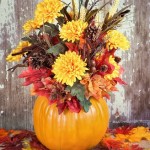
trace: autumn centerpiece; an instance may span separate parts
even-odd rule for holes
[[[20,61],[22,62],[8,70],[14,71],[17,67],[27,67],[19,76],[19,78],[25,78],[24,86],[32,85],[31,92],[32,95],[37,95],[38,97],[35,103],[33,114],[34,118],[34,129],[39,140],[47,147],[52,150],[87,150],[98,144],[104,135],[107,129],[109,120],[108,108],[104,98],[109,99],[110,92],[117,91],[116,84],[125,84],[123,80],[120,77],[123,71],[122,67],[119,63],[122,59],[114,54],[119,50],[128,50],[130,44],[126,37],[116,29],[120,24],[124,17],[129,11],[128,6],[116,12],[119,0],[115,0],[110,10],[103,19],[99,17],[104,7],[110,3],[109,2],[99,8],[99,0],[91,2],[88,0],[79,0],[78,4],[73,0],[68,4],[60,0],[42,0],[37,6],[35,12],[34,19],[27,21],[23,26],[25,37],[24,36],[18,46],[7,56],[7,62]]]

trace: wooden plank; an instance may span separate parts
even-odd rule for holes
[[[132,44],[131,51],[132,49],[130,63],[127,64],[126,68],[133,71],[130,74],[127,69],[126,73],[128,78],[128,76],[132,76],[132,83],[130,87],[126,88],[126,100],[130,99],[131,101],[131,120],[150,120],[150,75],[149,77],[150,71],[150,58],[149,60],[150,53],[149,49],[150,45],[150,33],[149,35],[150,29],[150,15],[149,17],[150,11],[150,2],[149,0],[145,0],[141,2],[140,0],[135,0],[134,3],[135,7],[135,11],[134,18],[135,16],[134,23],[135,25],[133,33],[131,36],[132,38]]]

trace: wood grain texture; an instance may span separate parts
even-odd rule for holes
[[[15,47],[18,43],[22,35],[22,26],[25,22],[26,20],[31,18],[33,14],[35,6],[37,2],[33,0],[25,0],[27,1],[19,0],[2,0],[0,6],[1,6],[1,10],[0,15],[2,16],[2,20],[0,22],[0,29],[1,33],[0,38],[0,51],[1,57],[0,66],[1,70],[0,81],[0,114],[0,127],[3,127],[7,129],[13,128],[11,129],[31,129],[33,128],[32,121],[32,109],[34,101],[30,95],[29,96],[29,91],[28,89],[21,86],[21,82],[23,82],[16,78],[20,74],[21,70],[19,69],[15,72],[13,74],[7,71],[7,69],[11,67],[13,64],[6,63],[5,59],[8,53],[10,53],[10,48],[11,48]]]
[[[120,9],[127,4],[132,3],[131,9],[131,13],[123,23],[123,26],[119,29],[126,34],[131,42],[131,49],[127,52],[121,52],[117,53],[123,58],[122,64],[125,70],[123,77],[128,84],[127,86],[123,87],[119,86],[119,92],[112,95],[112,100],[107,102],[110,108],[111,117],[111,121],[123,121],[146,120],[150,120],[150,61],[149,57],[150,51],[149,49],[150,45],[150,0],[143,0],[141,3],[141,0],[121,0],[120,5]],[[5,58],[10,51],[10,49],[15,47],[18,43],[22,35],[22,26],[25,22],[27,20],[32,18],[34,10],[38,0],[1,0],[0,3],[0,32],[1,30],[0,39],[0,102],[0,128],[3,127],[7,129],[33,129],[32,118],[32,110],[35,98],[29,95],[29,88],[25,88],[21,86],[22,80],[16,78],[21,73],[21,69],[19,69],[14,73],[7,72],[7,69],[11,67],[13,64],[6,63]],[[108,0],[101,0],[100,3],[102,4]]]

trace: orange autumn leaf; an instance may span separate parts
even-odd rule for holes
[[[9,139],[8,132],[4,129],[0,129],[0,144],[1,144],[5,141],[9,141]]]
[[[113,85],[112,81],[110,81],[101,77],[101,76],[96,74],[93,76],[91,78],[89,74],[88,74],[83,78],[84,79],[79,82],[84,85],[86,90],[85,93],[85,95],[88,99],[91,95],[92,96],[97,99],[100,99],[103,95],[104,94],[105,94],[112,91],[117,91],[117,88]]]
[[[8,135],[8,132],[4,129],[0,129],[0,138],[2,138]]]
[[[123,142],[112,138],[110,137],[106,137],[108,138],[104,138],[102,141],[103,145],[109,149],[117,149],[120,150],[118,149],[122,148],[123,144]]]
[[[114,135],[116,136],[115,139],[118,140],[124,141],[128,139],[129,137],[129,135],[119,134]]]
[[[78,45],[77,45],[73,43],[66,42],[65,44],[68,48],[70,51],[76,51],[74,52],[78,53]]]
[[[132,132],[133,127],[127,126],[129,127],[124,126],[122,127],[117,128],[112,132],[114,133],[116,138],[115,139],[123,141],[127,140],[130,135],[131,135],[131,130]]]
[[[82,38],[80,38],[79,45],[80,48],[83,49],[85,44],[86,44],[86,40]]]
[[[91,50],[90,46],[89,45],[83,37],[81,37],[79,43],[79,48],[84,49],[84,48],[86,44],[86,48],[89,50]]]

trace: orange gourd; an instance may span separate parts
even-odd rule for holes
[[[34,126],[35,132],[37,136],[41,143],[51,150],[87,150],[98,144],[104,135],[106,131],[108,126],[109,118],[108,107],[104,99],[97,100],[93,98],[90,99],[92,105],[90,106],[90,110],[86,113],[82,110],[78,113],[71,112],[68,110],[64,111],[63,113],[59,115],[58,112],[58,108],[57,110],[56,104],[49,105],[49,100],[45,97],[38,97],[35,103],[33,114],[34,118]]]

